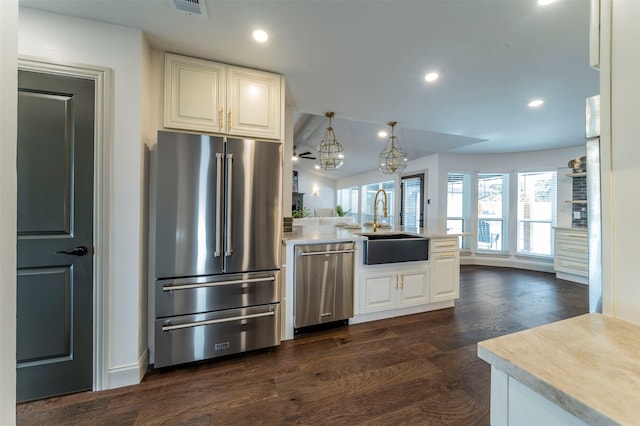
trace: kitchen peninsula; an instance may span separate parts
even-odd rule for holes
[[[294,282],[295,249],[296,245],[354,242],[356,246],[354,272],[354,316],[348,321],[351,324],[440,309],[454,306],[454,300],[459,297],[459,234],[442,234],[426,232],[422,229],[403,227],[380,229],[376,233],[383,234],[404,233],[428,238],[428,260],[368,265],[364,264],[363,255],[363,241],[367,240],[366,234],[373,232],[372,227],[367,226],[353,229],[332,225],[312,225],[301,227],[295,227],[293,232],[284,234],[283,241],[282,274],[284,278],[282,292],[282,306],[283,310],[282,333],[283,340],[293,339],[294,335]]]
[[[596,313],[591,313],[478,343],[478,356],[491,365],[491,424],[497,426],[513,424],[522,425],[626,425],[637,424],[640,417],[640,361],[637,355],[640,351],[640,327],[636,324]]]

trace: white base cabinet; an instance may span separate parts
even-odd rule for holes
[[[555,228],[554,269],[558,277],[564,279],[587,284],[589,272],[588,263],[588,235],[586,229],[576,228]]]
[[[511,425],[532,426],[544,425],[549,426],[586,426],[587,424],[575,416],[512,377],[492,366],[491,375],[490,422],[492,426],[507,426]]]
[[[360,287],[362,291],[361,306],[360,312],[367,313],[399,308],[427,303],[429,301],[428,284],[428,267],[423,269],[391,269],[387,268],[378,272],[366,272],[361,275]]]
[[[449,300],[455,299],[459,297],[459,280],[460,266],[458,238],[444,238],[440,239],[433,239],[431,242],[430,259],[431,265],[431,280],[430,278],[431,289],[430,300],[433,302]]]
[[[234,136],[273,139],[279,140],[281,136],[281,122],[283,106],[281,76],[277,74],[227,65],[215,62],[166,53],[165,57],[164,118],[164,126],[170,128],[204,132],[226,134]]]

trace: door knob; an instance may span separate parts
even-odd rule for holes
[[[69,251],[58,251],[55,253],[60,254],[64,254],[78,256],[82,256],[87,255],[88,251],[87,247],[83,246],[78,246]]]

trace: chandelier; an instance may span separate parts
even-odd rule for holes
[[[388,123],[391,128],[391,135],[388,140],[383,151],[380,153],[379,160],[379,170],[386,174],[400,173],[405,170],[407,163],[407,153],[403,151],[398,140],[394,134],[394,128],[398,122],[393,121]]]
[[[324,115],[329,118],[329,125],[326,130],[323,139],[318,147],[317,166],[326,170],[334,170],[339,168],[343,165],[344,155],[344,150],[342,146],[337,140],[333,129],[331,125],[331,119],[335,114],[332,112],[328,112]]]

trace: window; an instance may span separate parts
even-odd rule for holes
[[[412,227],[424,227],[423,211],[424,189],[424,173],[418,175],[406,176],[401,178],[401,212],[400,217],[401,225]]]
[[[337,192],[337,205],[341,206],[345,216],[354,216],[358,222],[358,200],[359,194],[358,187],[350,187],[352,188],[340,189]]]
[[[448,232],[457,232],[455,233],[469,232],[471,197],[471,177],[469,173],[448,173],[447,196],[447,222],[446,227]],[[469,248],[470,243],[466,236],[461,239],[461,248]]]
[[[518,202],[517,253],[549,256],[553,256],[552,231],[556,221],[556,172],[536,172],[532,173],[518,173]]]
[[[477,243],[478,250],[502,251],[504,243],[504,225],[506,218],[505,206],[508,206],[507,200],[508,176],[501,174],[478,174],[478,222]]]
[[[383,219],[383,209],[382,205],[384,198],[381,194],[378,198],[379,205],[377,206],[378,216],[381,222],[388,223],[390,226],[394,224],[393,218],[394,212],[394,195],[395,181],[388,181],[380,183],[369,184],[362,187],[362,223],[373,222],[374,210],[374,201],[376,193],[380,189],[384,189],[387,194],[387,218]]]

